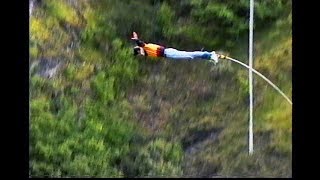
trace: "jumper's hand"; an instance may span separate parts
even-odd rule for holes
[[[138,38],[138,36],[136,32],[133,32],[133,37],[130,38],[133,40],[137,40]]]

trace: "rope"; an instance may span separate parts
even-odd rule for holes
[[[243,63],[237,60],[227,56],[221,55],[219,55],[221,59],[227,59],[242,65],[243,66],[247,68],[252,70],[254,73],[258,75],[266,81],[276,90],[292,105],[292,101],[281,91],[278,87],[267,78],[263,75],[254,69]]]
[[[253,19],[254,1],[252,0],[250,0],[250,12],[249,31],[249,67],[250,65],[249,74],[249,92],[250,98],[249,96],[250,102],[250,111],[249,132],[249,154],[252,154],[253,152],[253,81],[252,70],[251,70],[253,66],[253,57],[252,59],[253,53]]]

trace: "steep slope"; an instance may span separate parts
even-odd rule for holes
[[[132,45],[128,38],[133,30],[138,32],[144,40],[157,43],[163,43],[181,49],[191,50],[200,49],[203,45],[209,52],[213,46],[218,51],[222,50],[243,62],[247,62],[246,1],[232,1],[225,3],[218,1],[147,1],[143,4],[137,1],[118,0],[114,1],[80,1],[70,0],[62,1],[38,0],[33,2],[30,26],[30,176],[80,177],[78,176],[101,177],[170,177],[193,176],[211,177],[215,176],[232,177],[256,176],[291,177],[291,106],[264,81],[255,76],[255,95],[255,154],[250,158],[247,153],[248,97],[248,71],[238,65],[228,61],[221,61],[217,66],[201,61],[177,61],[136,57],[132,56]],[[257,28],[255,40],[256,46],[255,67],[291,96],[291,16],[281,10],[289,5],[280,0],[272,2],[257,2],[257,20],[259,25],[270,21],[263,31],[261,25]]]
[[[183,162],[185,176],[203,176],[208,177],[220,175],[225,176],[235,176],[240,177],[245,176],[290,177],[292,173],[291,168],[291,159],[292,147],[291,136],[292,124],[291,120],[292,108],[290,104],[268,84],[258,76],[254,76],[254,142],[255,152],[252,158],[248,156],[248,77],[248,70],[236,64],[222,60],[217,66],[213,67],[209,64],[200,61],[196,62],[184,61],[179,62],[165,61],[145,65],[148,76],[139,80],[139,84],[133,89],[128,98],[134,108],[136,117],[141,124],[149,129],[156,136],[164,136],[171,141],[181,143],[185,153],[185,158]],[[291,44],[291,15],[280,19],[267,29],[261,32],[256,32],[255,41],[255,58],[254,67],[277,85],[290,97],[291,93],[291,62],[292,57]],[[243,41],[234,52],[230,50],[229,54],[245,62],[247,51],[244,47],[247,41]]]

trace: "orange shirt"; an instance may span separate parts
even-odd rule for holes
[[[149,43],[145,43],[142,41],[138,39],[134,40],[136,41],[137,45],[143,48],[146,54],[146,56],[157,57],[164,57],[164,51],[165,47],[155,44]]]
[[[147,55],[147,56],[156,57],[163,57],[164,51],[164,47],[159,45],[150,43],[145,43],[147,44],[144,44],[143,48],[145,51]]]

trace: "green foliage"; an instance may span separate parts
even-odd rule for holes
[[[152,141],[145,146],[141,148],[141,151],[139,151],[133,163],[133,167],[136,168],[135,171],[138,176],[157,177],[178,177],[182,175],[182,168],[179,166],[181,162],[183,154],[181,148],[179,144],[174,144],[166,141],[162,139],[157,139]]]
[[[100,99],[106,103],[114,100],[115,98],[114,81],[115,81],[114,77],[112,77],[106,78],[106,76],[104,72],[100,72],[95,78],[94,82],[94,86],[99,96],[99,100]]]
[[[89,47],[90,47],[96,50],[96,49],[100,47],[107,46],[106,42],[111,41],[112,39],[115,35],[116,30],[114,28],[113,24],[111,24],[109,19],[106,19],[105,13],[106,15],[106,13],[105,9],[101,9],[101,7],[95,7],[88,6],[84,11],[83,15],[85,19],[86,23],[86,25],[81,33],[81,37],[82,41],[89,45]]]
[[[263,19],[266,21],[273,20],[291,11],[291,1],[283,0],[264,1],[260,0],[261,1],[256,1],[256,5],[255,6],[258,20]]]
[[[54,17],[55,17],[60,21],[64,22],[64,21],[73,25],[78,25],[80,22],[79,18],[77,15],[76,11],[65,1],[45,1],[46,3],[46,8],[47,8],[49,13]]]
[[[165,37],[169,39],[173,38],[174,34],[175,36],[176,29],[173,28],[174,18],[174,13],[173,11],[168,4],[164,3],[163,3],[160,8],[157,15],[158,24],[161,28],[162,26],[162,33],[164,36]]]
[[[242,71],[242,72],[237,74],[237,77],[236,77],[239,83],[239,87],[240,85],[239,90],[240,90],[239,95],[242,97],[247,97],[247,96],[249,93],[249,86],[248,73],[246,71]]]
[[[59,21],[55,18],[50,16],[47,18],[41,17],[43,16],[39,11],[39,18],[33,18],[31,19],[30,28],[30,43],[32,50],[31,52],[32,58],[47,57],[55,57],[59,55],[63,55],[67,54],[66,50],[65,50],[69,43],[70,43],[71,37],[68,33],[64,31],[62,27],[59,25]],[[56,38],[51,38],[54,37]]]
[[[60,109],[59,114],[55,115],[50,111],[50,101],[44,98],[40,98],[34,99],[31,103],[31,130],[32,134],[30,139],[32,149],[31,154],[31,173],[40,176],[48,175],[53,176],[84,176],[84,175],[101,177],[108,176],[122,176],[122,172],[116,169],[118,159],[126,155],[129,151],[129,142],[135,134],[134,127],[125,121],[121,119],[118,109],[114,109],[106,110],[94,104],[88,103],[85,106],[87,117],[81,120],[77,118],[77,112],[78,108],[68,100],[63,97],[59,97]],[[79,127],[79,121],[84,121]],[[41,166],[41,164],[46,164],[49,166]],[[99,116],[100,113],[104,116]]]

